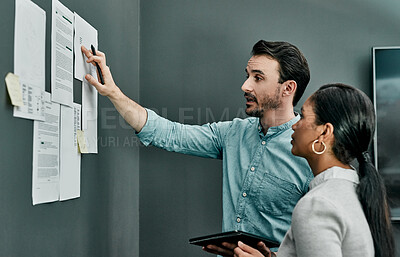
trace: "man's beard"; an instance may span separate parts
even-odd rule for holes
[[[263,115],[264,111],[271,110],[275,110],[279,108],[281,106],[282,102],[279,96],[280,91],[278,87],[277,89],[274,96],[270,97],[266,97],[262,100],[262,104],[255,109],[247,111],[249,110],[246,109],[246,114],[253,117],[263,117]],[[254,102],[257,103],[259,102],[256,98],[249,94],[245,93],[246,96],[246,94],[254,98]]]

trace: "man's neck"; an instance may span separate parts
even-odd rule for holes
[[[265,135],[270,127],[275,127],[283,124],[289,121],[295,117],[293,107],[289,107],[291,108],[281,108],[274,110],[268,110],[263,112],[263,116],[261,117],[260,118],[260,122],[262,127],[262,131],[264,135]]]

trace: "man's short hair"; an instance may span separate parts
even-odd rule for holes
[[[293,106],[295,106],[298,102],[302,96],[309,82],[310,78],[310,72],[307,60],[297,47],[287,42],[269,42],[264,40],[260,40],[253,46],[252,55],[255,56],[266,55],[271,57],[279,63],[279,70],[280,78],[279,83],[282,83],[288,80],[294,80],[297,84],[297,88],[294,95],[293,100]]]

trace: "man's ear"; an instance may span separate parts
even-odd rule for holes
[[[282,96],[288,96],[293,95],[294,97],[294,94],[297,88],[297,84],[296,81],[292,80],[289,80],[284,82],[284,89],[282,93]]]

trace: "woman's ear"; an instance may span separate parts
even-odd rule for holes
[[[323,125],[322,126],[322,132],[318,139],[320,141],[324,141],[322,142],[328,143],[333,142],[334,138],[334,127],[331,123],[327,123]]]
[[[296,92],[297,84],[294,80],[289,80],[285,82],[284,85],[285,86],[283,92],[283,96],[287,96],[292,95],[294,96],[295,90]]]

